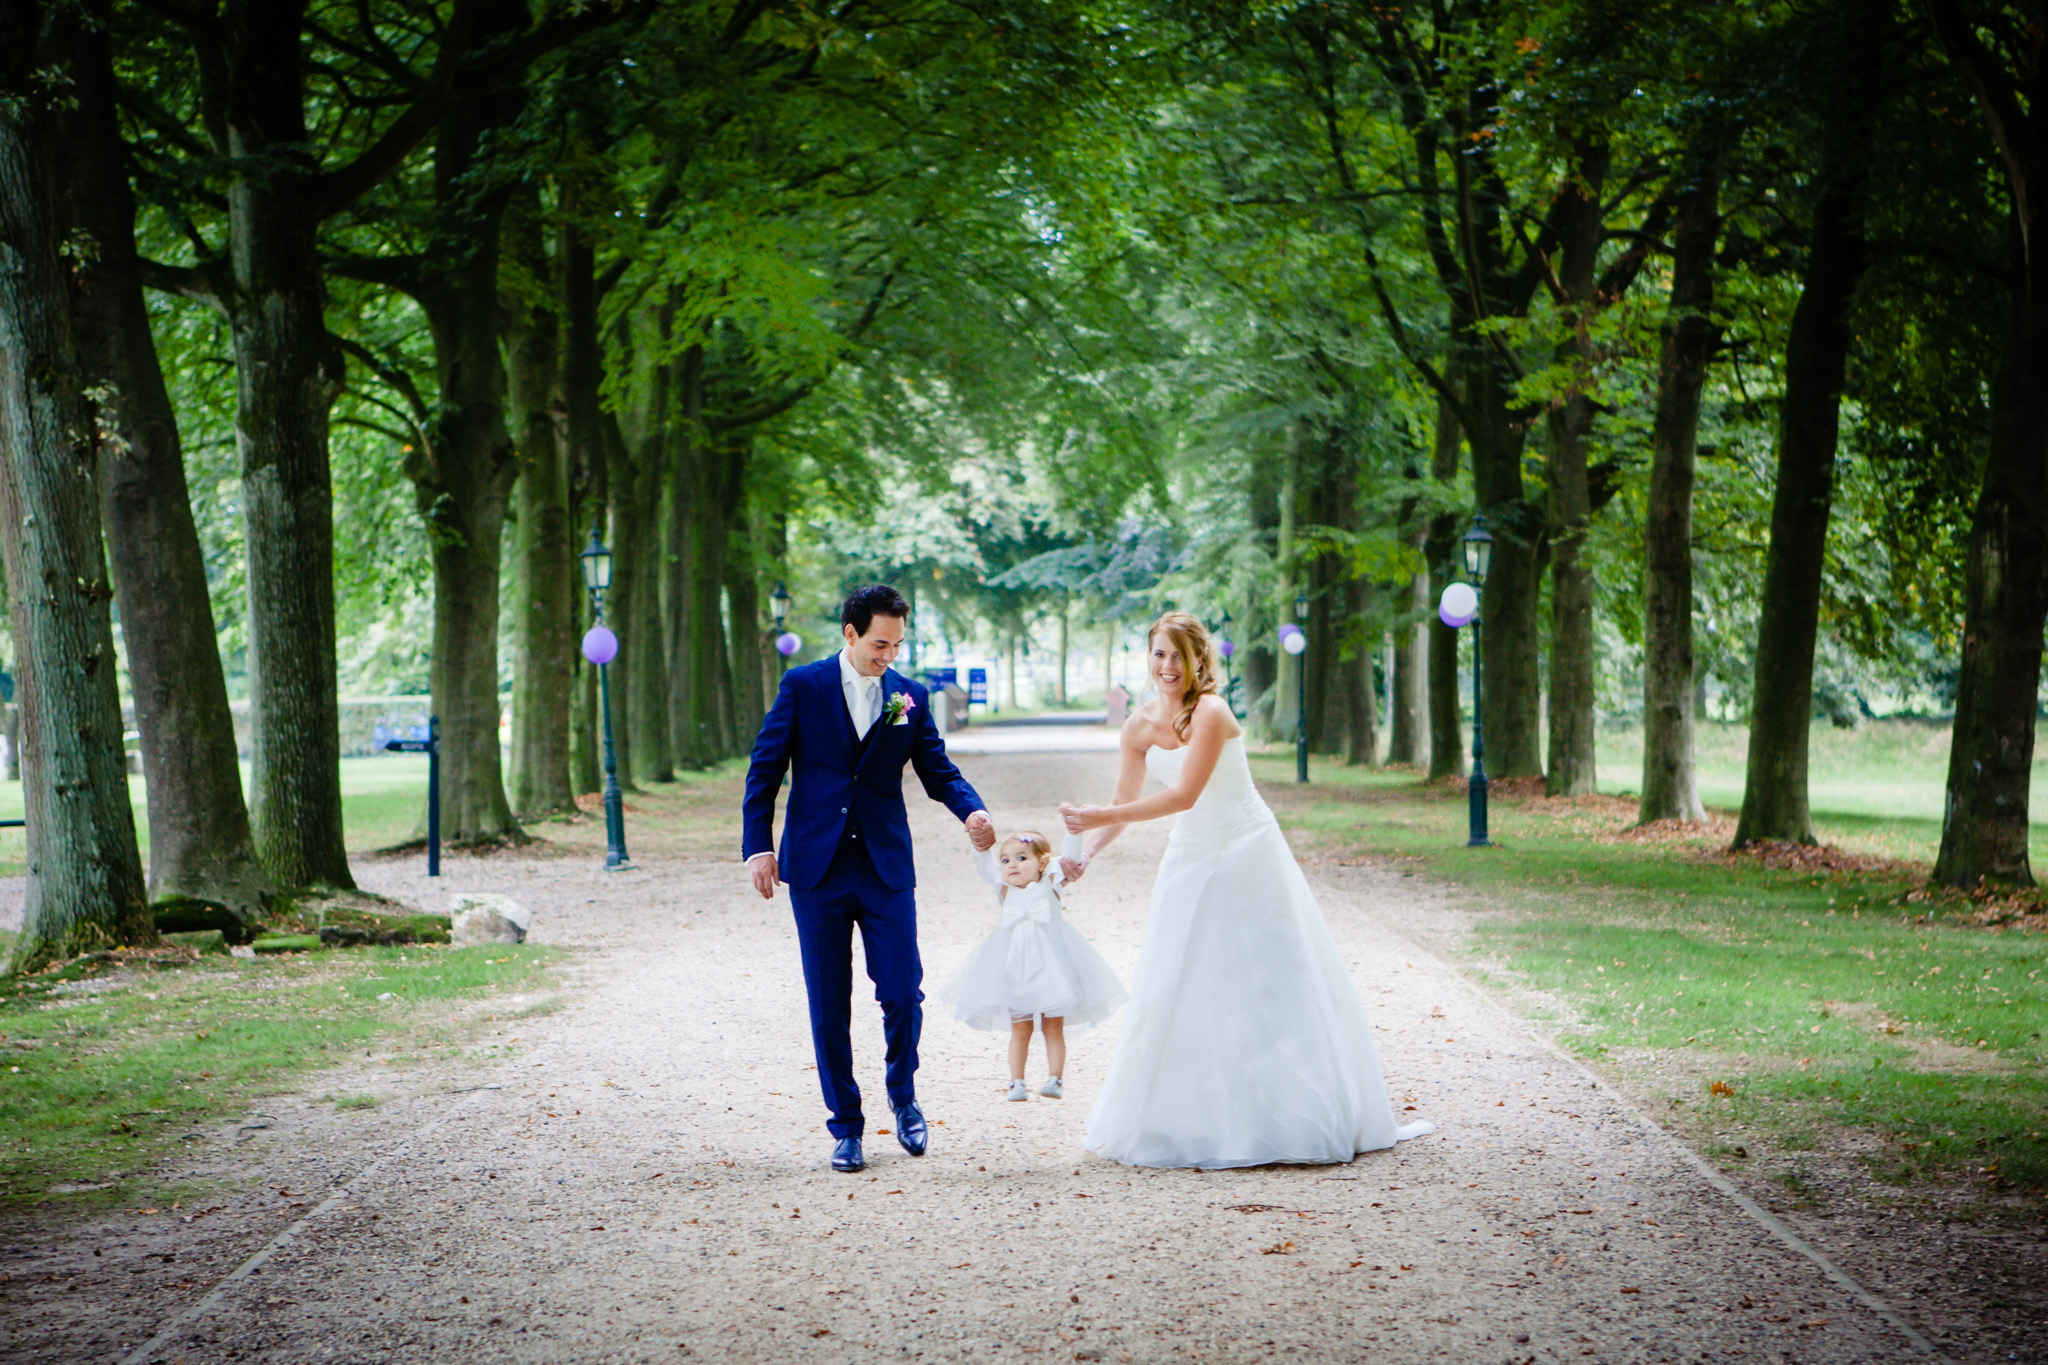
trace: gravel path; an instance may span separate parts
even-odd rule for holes
[[[642,871],[608,877],[564,859],[468,862],[458,889],[506,890],[532,906],[536,940],[597,948],[576,1005],[537,1024],[490,1089],[409,1110],[431,1129],[387,1136],[379,1159],[313,1209],[255,1271],[223,1284],[141,1349],[104,1359],[308,1361],[1018,1360],[1719,1361],[1869,1362],[1921,1358],[1906,1335],[1745,1212],[1692,1158],[1403,934],[1423,883],[1372,869],[1312,876],[1379,1034],[1394,1094],[1438,1125],[1437,1134],[1341,1167],[1182,1172],[1122,1169],[1080,1147],[1081,1125],[1113,1051],[1116,1023],[1072,1039],[1065,1102],[1004,1103],[1001,1040],[928,1015],[919,1092],[933,1124],[930,1155],[915,1161],[871,1131],[867,1173],[831,1174],[787,901],[752,898],[736,864],[682,851],[643,855]],[[957,828],[935,804],[915,802],[927,977],[942,981],[992,921]],[[1004,829],[1047,825],[1060,797],[1098,798],[1112,783],[1114,755],[999,753],[961,757]],[[1163,826],[1130,832],[1073,894],[1070,914],[1126,978],[1135,960]],[[864,1088],[880,1095],[879,1022],[857,1008],[855,1042]],[[389,863],[368,869],[377,889],[432,903],[423,881]]]

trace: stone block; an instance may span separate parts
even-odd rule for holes
[[[449,900],[454,941],[459,947],[493,943],[521,943],[527,936],[528,913],[509,897],[490,893],[452,893]]]

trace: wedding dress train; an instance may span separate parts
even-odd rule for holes
[[[1114,1062],[1086,1125],[1086,1146],[1128,1166],[1221,1168],[1275,1163],[1337,1163],[1433,1131],[1432,1123],[1397,1123],[1363,1006],[1317,902],[1277,823],[1253,785],[1241,736],[1225,742],[1214,772],[1195,805],[1179,816],[1163,857]],[[1145,760],[1151,774],[1171,786],[1178,781],[1187,750],[1154,748]]]

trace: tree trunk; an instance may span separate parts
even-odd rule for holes
[[[244,925],[259,919],[274,889],[257,863],[201,548],[192,514],[179,433],[150,327],[134,239],[135,209],[117,117],[118,95],[105,23],[108,6],[100,0],[89,23],[80,26],[64,160],[70,222],[91,236],[95,248],[78,270],[73,326],[86,385],[104,394],[99,421],[117,437],[101,447],[102,510],[140,734],[149,814],[149,891],[152,901],[196,900]]]
[[[677,395],[677,430],[672,445],[673,466],[670,477],[667,617],[665,635],[670,653],[669,664],[670,742],[677,767],[702,768],[709,764],[693,714],[692,637],[696,588],[691,568],[703,446],[703,346],[694,343],[677,359],[674,378]]]
[[[2018,223],[2012,229],[2013,300],[2006,342],[1993,393],[1993,437],[1969,541],[1965,624],[1942,835],[1933,878],[1943,885],[1970,887],[1982,881],[2030,886],[2029,815],[2044,619],[2048,617],[2048,269],[2027,261]]]
[[[736,444],[732,483],[734,514],[731,531],[731,549],[725,558],[727,598],[731,615],[730,648],[732,657],[735,751],[749,749],[766,715],[767,699],[763,694],[764,660],[769,656],[771,635],[763,626],[760,615],[759,576],[755,559],[755,537],[746,490],[746,471],[751,452],[749,443]]]
[[[1014,713],[1018,708],[1016,685],[1018,666],[1018,645],[1016,633],[1012,632],[1006,639],[1003,679],[1004,704]]]
[[[1389,740],[1387,762],[1394,765],[1420,766],[1428,762],[1430,749],[1427,715],[1427,625],[1430,613],[1429,578],[1426,568],[1412,575],[1396,589],[1394,608],[1395,618],[1387,679]],[[1404,519],[1403,539],[1418,559],[1426,564],[1427,522],[1411,507]]]
[[[718,762],[730,752],[729,662],[725,651],[724,560],[732,511],[727,486],[731,473],[731,452],[703,437],[701,422],[693,422],[681,445],[683,458],[678,474],[676,513],[682,520],[683,623],[680,636],[685,651],[678,664],[683,703],[679,751],[690,766],[702,768]]]
[[[1376,766],[1378,762],[1378,721],[1371,639],[1361,629],[1370,605],[1371,588],[1363,579],[1352,575],[1342,583],[1343,614],[1348,620],[1340,635],[1353,643],[1336,668],[1335,706],[1329,711],[1334,729],[1339,727],[1342,738],[1341,752],[1346,763],[1353,766]]]
[[[516,118],[522,98],[515,92],[459,103],[440,121],[434,152],[435,231],[419,296],[433,334],[439,395],[430,442],[406,461],[432,551],[435,591],[430,682],[441,735],[441,834],[455,846],[526,840],[511,812],[501,769],[498,636],[503,528],[519,463],[505,418],[506,380],[500,345],[501,317],[499,304],[502,227],[516,186],[492,181],[479,160],[487,144]],[[502,4],[493,8],[496,32],[512,32],[523,16]]]
[[[1109,692],[1115,681],[1114,673],[1116,632],[1114,624],[1109,620],[1105,611],[1103,623],[1104,635],[1102,663],[1102,689],[1106,705]]]
[[[1465,410],[1475,430],[1468,429],[1475,493],[1493,538],[1490,570],[1482,591],[1485,634],[1483,701],[1488,776],[1497,779],[1540,775],[1543,771],[1539,749],[1541,688],[1539,595],[1546,532],[1542,512],[1526,498],[1522,472],[1527,426],[1511,409],[1511,377],[1487,340],[1474,337],[1467,342]]]
[[[518,427],[516,501],[516,608],[512,750],[512,809],[525,819],[575,810],[569,774],[569,729],[575,682],[574,610],[580,581],[569,525],[568,480],[554,402],[557,377],[557,318],[551,306],[509,299],[508,371],[509,399]],[[508,243],[532,280],[545,280],[547,263],[538,235],[537,206],[529,202],[514,219]]]
[[[1067,689],[1067,668],[1069,652],[1069,626],[1070,604],[1068,596],[1063,590],[1061,595],[1057,620],[1058,624],[1055,683],[1055,700],[1057,705],[1064,708],[1069,704]]]
[[[556,251],[562,314],[562,379],[563,431],[572,500],[571,557],[580,555],[588,528],[601,529],[609,497],[609,478],[603,442],[600,396],[603,377],[594,250],[579,221],[584,206],[574,179],[563,180]],[[603,784],[597,670],[578,651],[576,658],[576,698],[570,725],[571,784],[579,794],[598,792]],[[579,572],[573,582],[572,637],[578,640],[595,621]]]
[[[1873,125],[1869,106],[1878,64],[1874,44],[1886,21],[1874,2],[1846,22],[1852,42],[1839,59],[1853,75],[1828,103],[1819,187],[1801,296],[1792,318],[1787,341],[1770,543],[1759,616],[1745,794],[1734,842],[1738,848],[1761,839],[1815,843],[1807,796],[1808,737],[1812,711],[1812,678],[1844,372],[1850,343],[1849,311],[1869,257],[1864,227]]]
[[[279,885],[353,887],[343,838],[333,583],[333,506],[328,454],[329,412],[345,378],[344,360],[324,326],[326,292],[318,245],[320,209],[305,117],[301,34],[304,0],[226,0],[221,22],[225,56],[212,94],[223,111],[232,178],[226,195],[232,294],[229,311],[237,374],[236,438],[241,461],[247,591],[252,747],[251,806],[257,855]]]
[[[1312,436],[1307,422],[1299,420],[1283,459],[1277,494],[1276,562],[1278,581],[1272,607],[1277,624],[1302,624],[1295,620],[1294,598],[1305,585],[1305,571],[1297,545],[1304,448]],[[1283,648],[1276,653],[1276,666],[1265,735],[1267,742],[1295,744],[1301,719],[1302,655],[1289,654]]]
[[[1723,134],[1717,127],[1699,130],[1679,173],[1687,178],[1677,198],[1672,279],[1662,338],[1645,524],[1644,745],[1639,821],[1704,821],[1705,813],[1698,793],[1694,752],[1694,655],[1692,621],[1692,519],[1695,455],[1704,379],[1721,331],[1712,316]]]
[[[2009,252],[2012,301],[2001,364],[1993,388],[1991,441],[1968,549],[1965,623],[1941,846],[1933,874],[1937,882],[1958,887],[1986,881],[2030,886],[2029,814],[2044,618],[2048,618],[2048,268],[2040,261],[2039,210],[2048,182],[2048,64],[2035,60],[2018,80],[1991,65],[1948,0],[1937,0],[1930,6],[1945,49],[1971,81],[2001,146],[2011,199],[2021,207],[2010,224]],[[1993,112],[1996,100],[2024,99],[2024,127]]]
[[[1422,630],[1426,641],[1430,780],[1465,775],[1466,765],[1458,681],[1458,634],[1436,615],[1435,605],[1454,577],[1460,527],[1454,513],[1442,512],[1427,523],[1424,548],[1429,577]],[[1439,396],[1430,476],[1441,486],[1453,482],[1458,471],[1462,431],[1454,408]],[[1454,368],[1443,376],[1453,388],[1459,384]]]
[[[1575,372],[1568,394],[1549,413],[1546,471],[1549,486],[1552,604],[1546,793],[1553,796],[1587,795],[1597,791],[1593,609],[1595,581],[1582,555],[1591,517],[1587,454],[1596,409],[1590,391],[1596,357],[1591,332],[1592,315],[1599,308],[1595,279],[1603,233],[1601,198],[1610,155],[1605,141],[1586,138],[1575,149],[1575,174],[1564,183],[1556,216],[1561,244],[1558,279],[1567,297],[1572,334],[1557,347],[1556,363]]]
[[[0,562],[5,566],[22,705],[28,876],[23,926],[10,966],[19,973],[89,949],[154,940],[127,786],[107,580],[98,529],[96,418],[76,351],[69,293],[69,225],[63,217],[60,182],[72,170],[63,154],[60,102],[46,75],[74,63],[81,20],[68,6],[53,14],[31,0],[0,10],[0,242],[0,470]]]
[[[639,566],[640,590],[631,626],[641,644],[632,655],[632,711],[629,716],[636,773],[647,781],[666,783],[675,779],[668,733],[668,692],[662,594],[665,565],[664,473],[667,455],[665,426],[656,426],[644,444],[636,468],[636,504],[645,511]],[[666,365],[656,366],[658,402],[666,407]]]
[[[650,585],[643,580],[645,541],[651,530],[649,508],[636,497],[644,480],[613,411],[602,412],[611,488],[609,548],[612,552],[611,586],[606,596],[606,617],[619,641],[619,651],[608,670],[615,773],[622,790],[637,792],[634,714],[641,704],[635,685],[640,654],[654,641],[642,639],[637,629]]]
[[[1298,661],[1307,671],[1308,741],[1311,752],[1345,756],[1347,762],[1369,764],[1378,761],[1370,644],[1363,632],[1369,590],[1340,553],[1324,553],[1303,567],[1311,599],[1307,649]],[[1315,465],[1306,471],[1312,491],[1307,506],[1313,525],[1354,537],[1365,529],[1359,501],[1358,464],[1342,425],[1329,430],[1315,446]]]

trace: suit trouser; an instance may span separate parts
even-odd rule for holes
[[[883,1014],[887,1094],[893,1109],[912,1102],[922,1015],[922,967],[917,945],[914,891],[890,888],[876,875],[865,846],[857,839],[844,840],[824,878],[812,889],[790,888],[809,1002],[813,1042],[822,1095],[830,1114],[827,1127],[835,1138],[858,1137],[865,1132],[860,1091],[854,1077],[851,1039],[852,931],[860,927],[866,967]]]

